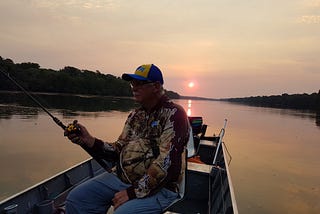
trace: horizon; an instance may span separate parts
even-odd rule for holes
[[[29,62],[38,63],[42,68],[61,69],[67,65],[83,70],[98,71],[120,77],[122,73],[133,72],[141,64],[154,63],[163,71],[165,83],[164,87],[168,90],[176,92],[183,96],[195,96],[215,99],[288,94],[315,93],[319,92],[320,63],[317,59],[320,54],[320,0],[246,1],[241,2],[204,0],[200,3],[194,0],[178,1],[146,1],[102,0],[69,1],[31,0],[25,1],[12,0],[0,2],[0,22],[1,26],[0,39],[0,56],[11,59],[16,63]]]
[[[283,94],[288,94],[286,93],[279,94],[263,95],[251,95],[243,97],[223,97],[219,98],[209,97],[205,97],[201,95],[197,96],[198,95],[186,95],[180,94],[178,92],[174,91],[172,92],[178,93],[180,97],[187,97],[203,99],[220,100],[224,99],[241,98],[255,97],[262,96],[280,96]],[[40,63],[34,62],[15,62],[12,59],[3,57],[4,56],[0,56],[1,57],[5,60],[8,59],[13,61],[14,63],[14,64],[29,63],[34,63],[38,64]],[[304,92],[289,94],[288,95],[306,94],[310,95],[314,93],[320,93],[320,88],[318,92],[314,92],[308,93]],[[40,68],[41,69],[45,69],[58,71],[68,66],[63,66],[65,67],[58,69],[56,69],[41,67],[39,64]],[[105,75],[112,75],[116,77],[121,78],[121,76],[116,76],[112,74],[108,73],[102,73]],[[82,71],[88,70],[86,71],[97,72],[86,69],[81,69],[74,67]],[[168,89],[164,88],[167,90],[171,91],[173,90]],[[183,99],[185,98],[181,98]]]

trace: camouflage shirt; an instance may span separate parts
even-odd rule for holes
[[[100,156],[114,150],[119,156],[117,168],[118,176],[123,182],[133,184],[127,190],[130,199],[135,198],[140,198],[145,197],[157,191],[162,187],[172,186],[178,181],[182,170],[183,152],[189,138],[189,124],[187,115],[182,107],[172,102],[164,95],[159,102],[151,112],[148,112],[142,107],[135,110],[130,113],[126,121],[122,132],[117,141],[113,143],[104,143],[97,139],[92,149],[96,154]]]

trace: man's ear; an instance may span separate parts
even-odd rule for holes
[[[160,91],[162,86],[161,86],[160,82],[156,82],[155,81],[154,86],[157,92],[159,92]]]

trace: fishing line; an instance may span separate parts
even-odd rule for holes
[[[26,90],[12,78],[9,74],[9,73],[4,72],[2,69],[0,69],[1,73],[2,73],[11,81],[23,92],[33,101],[47,113],[54,121],[57,125],[58,125],[64,130],[66,127],[58,118],[54,116],[39,102]]]
[[[74,126],[75,120],[74,123],[67,126],[62,123],[58,118],[54,116],[39,102],[25,89],[10,76],[9,73],[6,72],[0,68],[0,72],[5,76],[13,83],[33,101],[40,107],[52,118],[54,122],[64,130],[70,126]],[[110,171],[110,165],[109,167],[102,158],[98,157],[87,148],[86,145],[80,145],[83,149],[99,163],[106,171]]]

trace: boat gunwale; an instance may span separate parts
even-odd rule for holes
[[[66,169],[59,172],[54,175],[39,182],[15,194],[4,199],[5,200],[0,201],[0,205],[5,203],[25,193],[37,188],[42,185],[52,180],[53,179],[63,175],[69,171],[71,171],[76,168],[81,167],[81,165],[83,165],[92,161],[93,159],[91,158],[89,158],[76,164]]]
[[[234,214],[238,214],[239,213],[238,210],[236,199],[235,195],[232,181],[231,176],[229,169],[229,165],[227,161],[226,154],[226,146],[224,142],[222,144],[223,157],[225,162],[225,169],[227,172],[227,177],[229,186],[229,190],[230,194],[231,202],[233,208],[233,212]]]

